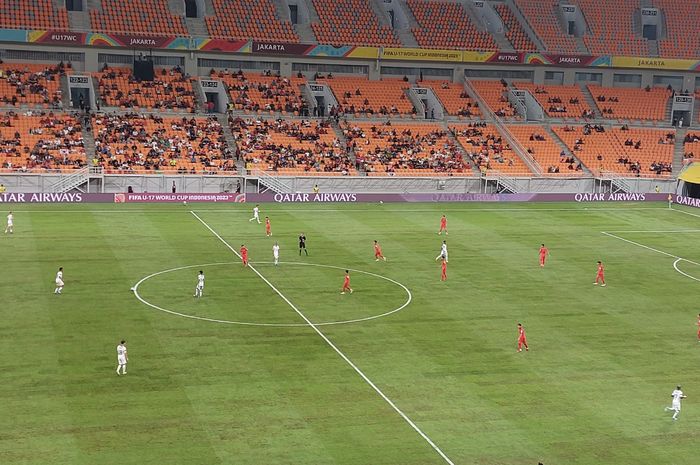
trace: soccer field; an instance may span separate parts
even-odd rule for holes
[[[661,204],[262,204],[260,215],[271,219],[273,237],[266,237],[264,225],[250,222],[252,204],[14,206],[15,234],[0,236],[2,304],[0,330],[0,464],[132,465],[227,464],[351,465],[510,464],[580,465],[696,464],[700,425],[697,320],[700,284],[700,211]],[[665,410],[678,383],[688,397],[677,422]],[[116,345],[125,338],[129,352],[128,375],[116,376]],[[449,246],[448,280],[441,283],[438,256],[443,238]],[[525,326],[531,351],[516,353],[517,322]],[[605,263],[607,287],[593,286],[597,259]],[[200,269],[207,275],[203,299],[192,298]],[[249,249],[252,268],[244,268],[235,253],[243,243]],[[57,267],[64,267],[64,295],[53,295]],[[538,249],[543,241],[551,253],[545,269],[538,266]],[[350,269],[354,294],[340,294],[345,269]],[[388,260],[375,263],[372,245],[378,239]],[[306,234],[309,255],[298,256],[297,235]],[[280,241],[282,264],[271,264],[273,241]],[[437,236],[441,214],[447,214],[449,236]]]

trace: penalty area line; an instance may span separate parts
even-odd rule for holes
[[[450,465],[454,465],[454,463],[422,430],[380,389],[376,385],[360,368],[356,365],[311,321],[280,291],[263,275],[252,265],[249,262],[248,267],[261,279],[285,302],[290,306],[309,327],[313,329],[315,333],[344,360],[379,396],[421,436],[444,461]],[[199,216],[193,211],[189,211],[193,216],[220,241],[240,259],[240,254],[210,226]]]

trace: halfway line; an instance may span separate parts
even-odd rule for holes
[[[440,448],[399,408],[333,343],[316,325],[312,322],[285,296],[266,278],[255,268],[250,264],[247,266],[259,277],[283,300],[340,356],[357,374],[409,424],[449,465],[455,465]],[[193,211],[189,212],[240,259],[240,254],[212,228]]]

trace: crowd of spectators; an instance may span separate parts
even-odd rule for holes
[[[58,108],[62,106],[62,93],[60,89],[60,77],[66,74],[70,69],[70,64],[66,65],[62,62],[55,66],[35,66],[3,64],[0,63],[0,102],[5,105],[40,104]]]
[[[165,118],[159,116],[136,113],[118,114],[95,114],[93,121],[95,136],[95,157],[92,161],[93,165],[102,166],[108,169],[130,172],[141,171],[159,171],[164,170],[195,174],[212,174],[235,171],[235,160],[232,152],[225,142],[221,125],[216,118],[173,117]]]
[[[260,76],[246,76],[241,69],[231,74],[228,70],[219,71],[211,70],[210,77],[217,77],[225,83],[233,105],[235,109],[251,111],[268,111],[294,113],[302,115],[308,115],[308,104],[301,95],[297,82],[290,78],[282,77],[278,72],[274,74],[270,71],[266,71]]]
[[[99,95],[103,105],[130,108],[142,107],[146,108],[175,110],[192,112],[196,111],[196,100],[191,78],[179,67],[168,69],[164,68],[156,72],[153,81],[143,80],[135,76],[130,69],[105,67],[97,74]]]

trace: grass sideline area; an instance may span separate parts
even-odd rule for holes
[[[357,323],[317,326],[318,330],[357,367],[455,464],[635,465],[642,464],[696,465],[700,425],[697,320],[700,271],[700,211],[661,203],[599,204],[474,204],[262,204],[260,217],[271,217],[273,237],[266,237],[264,225],[249,222],[253,205],[192,204],[188,205],[3,205],[14,210],[15,234],[1,236],[0,393],[4,421],[0,422],[0,463],[30,465],[264,464],[422,465],[447,463],[288,303],[316,324],[366,318]],[[182,267],[144,280],[137,290],[143,299],[164,309],[201,318],[289,326],[255,326],[203,321],[164,313],[139,302],[130,288],[147,275]],[[688,395],[677,423],[664,410],[677,383]],[[244,269],[224,241],[236,250],[245,242],[253,265],[289,302],[250,269]],[[116,344],[126,338],[129,352],[128,376],[116,376]],[[449,246],[448,281],[441,282],[437,257],[443,238]],[[531,352],[515,353],[518,321],[525,325]],[[607,287],[593,286],[597,259],[605,262]],[[339,295],[345,267],[351,268],[353,294]],[[55,272],[63,265],[65,286],[62,296],[53,295]],[[203,299],[192,296],[200,268],[207,275]],[[545,268],[538,267],[538,248],[543,241],[552,253]],[[306,233],[309,256],[298,256],[297,235]],[[271,265],[273,241],[280,241],[282,265]],[[375,263],[372,242],[378,240],[388,261]],[[438,237],[439,218],[447,214],[449,236]],[[403,305],[408,298],[409,289],[412,301],[398,312],[370,320]]]

